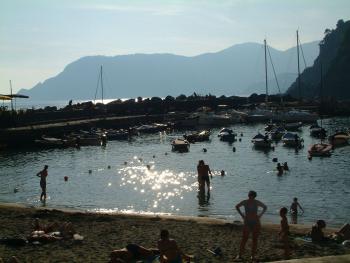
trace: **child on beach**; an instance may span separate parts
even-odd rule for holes
[[[286,207],[282,207],[279,213],[281,218],[280,225],[280,230],[279,234],[280,240],[283,244],[284,246],[284,255],[285,259],[288,259],[290,257],[289,240],[289,236],[288,238],[289,232],[289,227],[287,217],[288,210]]]

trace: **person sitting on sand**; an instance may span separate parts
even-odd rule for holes
[[[113,250],[110,255],[110,263],[117,263],[126,262],[124,263],[134,262],[137,260],[143,260],[147,262],[152,262],[155,258],[159,256],[159,252],[160,253],[158,249],[152,249],[154,248],[148,249],[146,248],[136,244],[128,244],[125,248],[116,250]]]
[[[60,225],[56,222],[52,223],[46,225],[40,222],[40,221],[37,217],[34,221],[33,226],[33,230],[30,236],[27,238],[29,242],[33,242],[37,241],[42,242],[48,242],[65,239],[72,239],[74,235],[76,232],[73,227],[72,223],[68,222],[65,222]]]
[[[260,224],[260,219],[267,209],[267,206],[263,203],[255,199],[258,194],[254,191],[249,191],[248,195],[248,199],[242,201],[236,205],[236,209],[243,219],[244,221],[243,234],[240,246],[239,254],[236,258],[236,262],[242,260],[242,256],[244,252],[246,243],[247,243],[250,233],[252,233],[252,240],[253,238],[252,246],[252,250],[251,257],[254,261],[257,249],[257,243],[260,232],[261,225]],[[243,205],[245,212],[244,214],[240,209]],[[261,206],[262,210],[258,215],[258,208]]]
[[[160,252],[160,258],[159,258],[161,263],[183,263],[182,258],[183,258],[187,261],[191,261],[191,257],[183,253],[179,248],[175,240],[169,238],[169,234],[168,230],[161,230],[160,235],[160,239],[158,242],[158,248]]]
[[[313,225],[310,234],[310,238],[311,236],[312,242],[320,243],[323,242],[330,240],[328,238],[324,236],[323,230],[326,226],[326,224],[324,220],[317,220],[316,224]]]
[[[280,239],[284,246],[284,255],[285,259],[288,259],[290,257],[289,240],[289,227],[287,217],[288,210],[286,207],[282,207],[279,213],[281,218],[280,225],[280,230],[279,235]]]

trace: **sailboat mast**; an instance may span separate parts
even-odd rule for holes
[[[13,81],[9,80],[10,87],[11,101],[11,111],[13,111],[13,104],[12,89],[12,82]]]
[[[298,74],[298,86],[299,98],[299,102],[301,102],[301,86],[300,71],[300,66],[299,55],[300,57],[299,52],[299,35],[298,30],[296,31],[297,37],[297,58]]]
[[[103,78],[102,73],[103,75],[102,70],[102,66],[101,64],[100,71],[101,85],[102,100],[102,104],[103,104],[104,94],[103,82]]]
[[[320,47],[320,56],[319,54],[320,60],[320,110],[319,108],[320,112],[320,116],[321,128],[322,126],[322,114],[323,98],[323,70],[322,59],[321,44]],[[322,137],[321,140],[322,142]]]
[[[268,86],[267,71],[267,48],[266,39],[264,39],[264,44],[265,60],[265,82],[266,94],[265,101],[267,104],[268,100]]]

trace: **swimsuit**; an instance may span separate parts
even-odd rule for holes
[[[248,203],[248,201],[244,203],[245,213],[246,217],[245,222],[245,224],[252,232],[256,226],[259,222],[259,220],[257,217],[257,215],[258,207],[256,202]],[[250,217],[254,216],[253,217],[253,218]]]

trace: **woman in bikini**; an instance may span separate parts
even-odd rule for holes
[[[253,241],[252,244],[252,248],[251,259],[255,261],[255,257],[257,249],[257,244],[258,238],[260,231],[261,226],[260,223],[260,218],[265,212],[267,208],[265,204],[255,199],[258,194],[254,191],[249,191],[248,195],[248,199],[242,201],[236,205],[236,209],[243,219],[244,221],[243,234],[240,246],[240,250],[236,260],[241,260],[245,249],[245,246],[249,237],[249,234],[252,233],[252,237]],[[243,213],[240,209],[243,205],[245,212]],[[258,214],[258,208],[261,207],[262,211]]]

